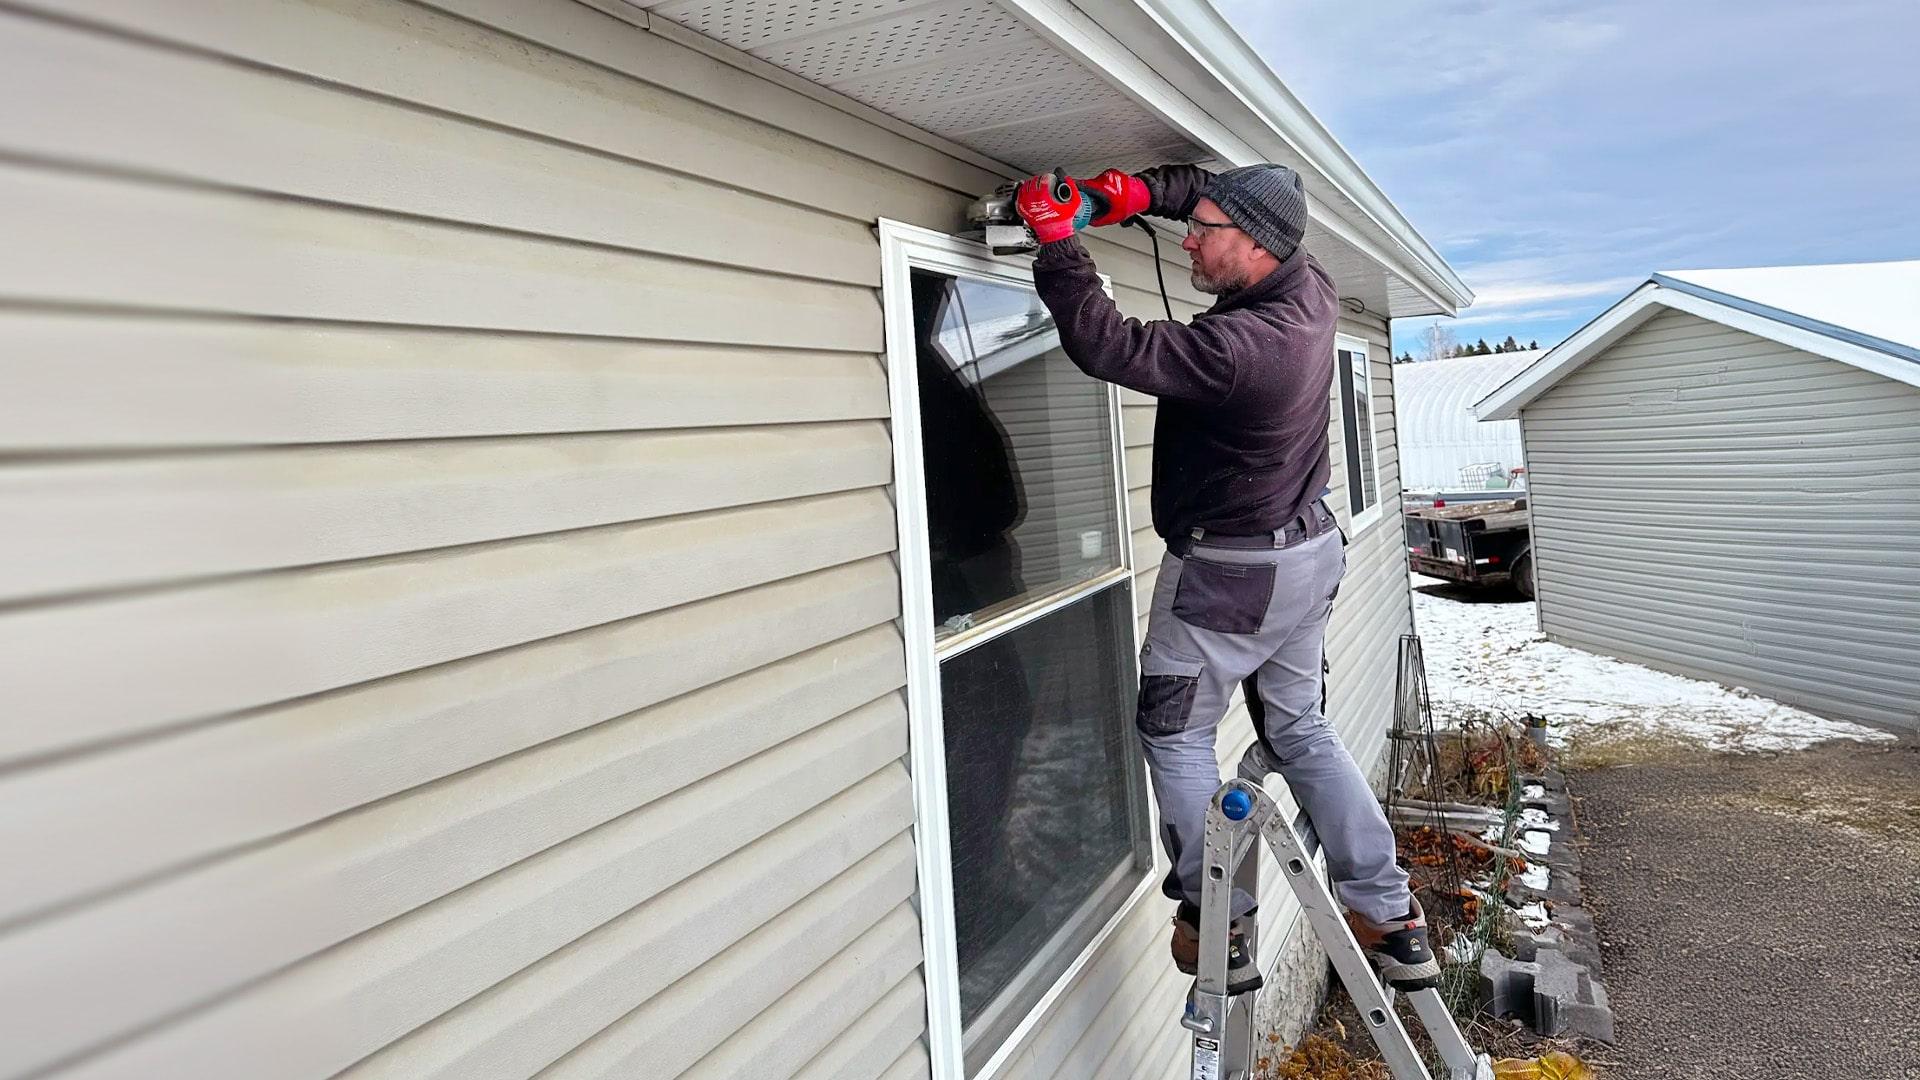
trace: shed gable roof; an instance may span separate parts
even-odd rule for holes
[[[1920,260],[1890,262],[1717,270],[1660,272],[1481,401],[1473,409],[1481,420],[1513,419],[1527,405],[1664,308],[1678,310],[1920,388]]]

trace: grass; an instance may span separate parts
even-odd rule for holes
[[[1894,801],[1879,790],[1818,783],[1799,790],[1774,788],[1753,791],[1736,797],[1735,801],[1753,810],[1801,820],[1809,820],[1883,836],[1910,836],[1920,831],[1920,797]]]
[[[1569,736],[1558,757],[1564,769],[1570,771],[1610,768],[1643,764],[1667,763],[1711,754],[1695,741],[1673,733],[1651,731],[1641,728],[1618,728],[1609,730],[1588,730]]]

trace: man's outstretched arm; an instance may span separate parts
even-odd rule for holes
[[[1195,206],[1215,174],[1197,166],[1185,164],[1170,164],[1147,169],[1135,175],[1146,185],[1149,196],[1149,206],[1145,212],[1154,216],[1182,221],[1190,217]]]
[[[1217,319],[1189,324],[1158,320],[1146,323],[1123,316],[1103,289],[1092,260],[1075,235],[1094,217],[1077,181],[1069,179],[1057,186],[1050,177],[1037,176],[1019,185],[1015,205],[1042,245],[1033,267],[1036,290],[1052,314],[1068,358],[1089,375],[1152,395],[1218,405],[1231,396],[1237,379],[1236,348],[1241,331],[1236,319]],[[1140,183],[1110,171],[1088,184],[1125,181]],[[1130,200],[1136,207],[1148,203],[1145,192],[1136,190]],[[1182,173],[1174,181],[1175,187],[1196,186]]]
[[[1042,246],[1034,265],[1035,287],[1053,316],[1069,359],[1090,376],[1156,396],[1209,404],[1222,404],[1233,392],[1236,374],[1233,340],[1240,329],[1232,318],[1212,319],[1189,325],[1161,319],[1145,323],[1122,315],[1105,292],[1090,256],[1077,238],[1069,236]]]

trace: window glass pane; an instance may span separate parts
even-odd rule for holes
[[[1123,581],[963,652],[940,665],[962,1015],[969,1048],[988,1055],[1060,974],[1139,879],[1145,861],[1144,798],[1130,720],[1135,671],[1131,591]]]
[[[911,274],[935,614],[942,637],[1120,566],[1119,527],[1109,390],[1074,367],[1062,351],[1050,316],[1032,289],[916,270]]]
[[[1371,471],[1371,444],[1358,420],[1356,409],[1362,395],[1357,392],[1355,354],[1345,349],[1338,349],[1336,371],[1339,383],[1341,406],[1341,428],[1344,450],[1344,465],[1350,512],[1356,516],[1373,503],[1366,478]]]
[[[1363,506],[1370,507],[1378,502],[1378,481],[1375,462],[1371,409],[1370,368],[1367,354],[1363,352],[1348,353],[1354,373],[1354,411]]]

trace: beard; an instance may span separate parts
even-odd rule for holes
[[[1209,295],[1221,296],[1245,287],[1247,283],[1242,275],[1236,275],[1225,273],[1218,277],[1208,275],[1196,266],[1191,269],[1190,276],[1191,283],[1196,290]]]

